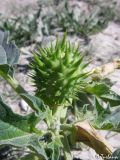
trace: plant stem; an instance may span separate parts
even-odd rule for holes
[[[13,78],[9,75],[1,71],[0,70],[0,74],[11,86],[18,94],[27,93],[23,88],[23,87],[19,85],[20,84],[16,81],[17,80]]]
[[[16,81],[17,80],[11,77],[12,76],[8,76],[5,78],[6,80],[16,92],[17,93],[20,95],[24,93],[27,93],[27,91],[25,91],[23,87]]]
[[[64,151],[65,160],[73,160],[71,153],[70,148],[67,137],[64,133],[63,136],[61,139],[62,143],[64,147],[63,153]]]
[[[24,94],[28,94],[26,90],[18,83],[16,79],[12,78],[11,76],[4,73],[5,72],[0,71],[0,74],[8,83],[20,97],[34,110],[35,110],[35,108],[32,103],[27,100],[25,96],[22,95]],[[38,112],[37,108],[36,111]]]
[[[64,129],[65,130],[69,129],[67,128],[71,129],[71,125],[70,127],[68,126],[64,126],[60,124],[64,122],[65,122],[65,118],[67,113],[67,107],[63,106],[59,106],[53,110],[53,114],[54,118],[57,123],[57,126],[59,123],[59,130],[61,130],[62,129],[64,133]],[[64,149],[63,151],[64,153],[65,160],[73,160],[70,149],[69,143],[67,137],[63,132],[62,135],[61,141],[63,145]]]
[[[62,120],[60,121],[64,121],[67,113],[67,107],[63,106],[58,106],[55,108],[53,108],[53,116],[58,119],[60,120],[58,121]]]

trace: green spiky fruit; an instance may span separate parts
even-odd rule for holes
[[[87,74],[84,69],[85,69],[86,65],[83,61],[83,55],[82,57],[79,51],[79,48],[74,45],[73,47],[70,43],[71,42],[67,42],[65,37],[61,40],[57,40],[55,45],[51,44],[51,46],[46,48],[41,48],[37,50],[34,54],[33,59],[31,63],[31,68],[33,69],[32,78],[36,88],[36,92],[35,90],[37,96],[44,100],[45,104],[50,105],[48,106],[53,107],[61,105],[67,105],[69,101],[70,102],[75,98],[77,97],[77,93],[84,87],[86,80]]]

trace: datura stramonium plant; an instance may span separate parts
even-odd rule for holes
[[[31,65],[32,70],[33,68],[33,72],[31,75],[36,88],[36,95],[42,99],[47,105],[51,107],[55,107],[60,105],[64,105],[65,106],[72,102],[73,99],[77,98],[77,93],[82,89],[83,89],[86,83],[86,79],[88,78],[88,72],[85,71],[87,64],[84,62],[83,57],[80,53],[79,48],[78,46],[72,45],[71,45],[69,41],[66,41],[66,36],[64,36],[62,40],[57,40],[55,45],[52,44],[48,47],[43,48],[39,48],[34,54],[33,59]]]

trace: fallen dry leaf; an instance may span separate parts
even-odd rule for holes
[[[106,138],[102,138],[104,137],[94,129],[87,121],[82,121],[84,122],[78,122],[75,124],[77,131],[77,136],[76,140],[80,142],[82,142],[95,150],[97,154],[98,153],[100,155],[107,156],[112,154],[113,150],[112,146],[104,139]]]

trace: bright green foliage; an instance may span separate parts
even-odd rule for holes
[[[73,46],[68,42],[66,41],[66,37],[64,36],[65,37],[61,40],[57,40],[56,44],[55,45],[51,44],[51,46],[46,48],[40,48],[34,55],[31,65],[31,67],[33,70],[32,78],[34,82],[36,89],[36,95],[42,99],[43,99],[46,104],[53,107],[56,106],[61,105],[65,105],[73,99],[77,97],[77,93],[83,88],[86,82],[87,74],[85,71],[85,67],[88,65],[83,61],[83,56],[79,53],[79,48],[75,46]]]

